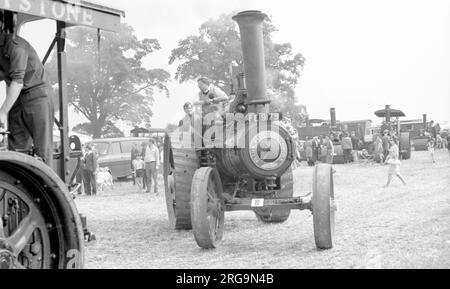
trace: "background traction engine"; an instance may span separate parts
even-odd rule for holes
[[[306,197],[294,197],[293,176],[291,166],[294,159],[294,144],[288,132],[280,125],[276,114],[269,113],[269,100],[266,96],[264,54],[262,24],[267,15],[257,11],[244,11],[233,17],[240,29],[245,68],[245,82],[241,79],[235,102],[231,106],[231,114],[217,117],[214,121],[202,115],[200,109],[196,108],[189,127],[181,127],[171,134],[165,136],[164,149],[164,177],[166,201],[170,224],[176,229],[192,229],[197,243],[201,248],[215,248],[223,237],[224,211],[253,210],[259,220],[268,223],[284,222],[288,219],[291,209],[309,210],[313,212],[314,233],[317,248],[328,249],[332,247],[334,226],[334,198],[332,168],[328,165],[318,165],[314,170],[312,196],[307,202]]]

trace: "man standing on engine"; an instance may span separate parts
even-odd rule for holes
[[[204,77],[198,78],[198,86],[200,90],[199,95],[199,100],[203,102],[203,112],[205,115],[209,113],[215,113],[219,115],[223,114],[226,110],[226,107],[228,103],[229,99],[228,95],[219,88],[212,84],[210,80]]]
[[[53,160],[52,133],[54,115],[53,104],[48,92],[48,86],[45,73],[44,68],[36,52],[30,44],[25,40],[18,36],[4,32],[4,12],[0,10],[0,81],[6,81],[6,97],[4,102],[0,109],[0,124],[7,124],[10,132],[8,139],[10,150],[20,150],[31,151],[32,147],[36,156],[41,158],[47,165],[51,166]]]

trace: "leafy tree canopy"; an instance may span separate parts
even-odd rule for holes
[[[118,120],[124,120],[136,124],[149,123],[152,115],[151,107],[154,101],[153,97],[155,90],[164,91],[168,97],[168,91],[165,85],[170,77],[169,73],[162,69],[147,69],[142,66],[142,62],[146,56],[161,48],[159,42],[155,39],[148,39],[138,40],[132,27],[122,23],[120,32],[115,34],[102,31],[100,45],[100,53],[98,49],[98,36],[96,30],[87,28],[74,28],[68,30],[67,53],[67,74],[69,102],[75,107],[76,111],[86,117],[90,121],[77,127],[96,138],[113,134],[118,134],[117,129],[113,124]],[[49,64],[50,76],[52,83],[57,83],[56,76],[56,61],[55,56]]]

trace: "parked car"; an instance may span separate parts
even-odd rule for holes
[[[122,179],[126,178],[132,174],[131,165],[131,150],[134,143],[136,143],[140,152],[141,150],[141,144],[144,142],[148,142],[150,138],[146,137],[127,137],[125,138],[97,139],[90,142],[94,144],[99,155],[98,161],[99,167],[108,167],[114,179]]]

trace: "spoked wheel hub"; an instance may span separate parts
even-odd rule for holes
[[[15,258],[12,252],[8,250],[0,250],[0,269],[12,269],[14,268],[16,263]],[[1,243],[0,245],[1,247]]]
[[[46,224],[45,220],[39,207],[40,199],[31,200],[29,196],[23,191],[19,187],[15,187],[8,183],[0,180],[0,211],[2,215],[0,223],[0,264],[1,268],[37,269],[49,267],[50,261],[50,250],[51,244],[49,231],[52,227],[51,223]]]
[[[13,152],[0,152],[0,268],[35,269],[74,269],[83,267],[84,257],[83,231],[81,221],[72,198],[65,185],[52,169],[43,163],[21,153]]]
[[[208,181],[207,190],[207,216],[208,222],[210,226],[210,234],[213,239],[218,240],[222,240],[223,230],[221,229],[223,218],[223,214],[224,210],[221,204],[221,200],[217,193],[215,188],[216,184],[213,181],[211,177]]]

